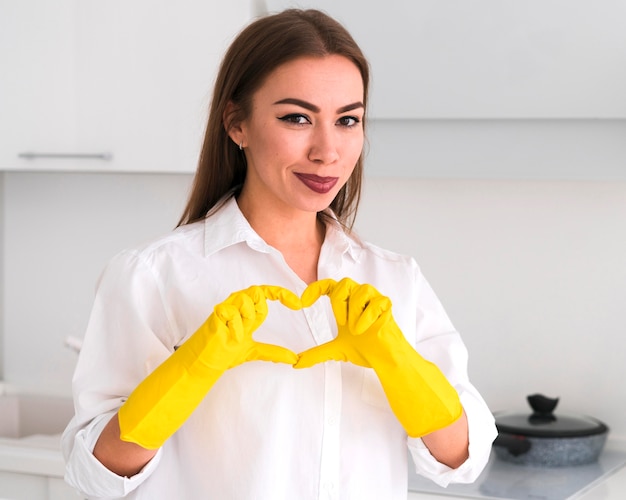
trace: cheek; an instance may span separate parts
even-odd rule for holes
[[[300,160],[301,156],[306,153],[307,147],[307,142],[303,135],[293,134],[282,134],[279,132],[274,134],[270,134],[267,139],[266,146],[268,149],[268,153],[273,158],[287,164]]]
[[[283,135],[279,133],[268,133],[257,136],[254,146],[251,145],[250,150],[252,162],[261,175],[266,178],[280,178],[287,175],[288,167],[295,164],[299,164],[302,153],[302,147],[298,142],[296,138]]]
[[[361,155],[363,151],[364,142],[363,137],[359,137],[347,142],[348,147],[346,152],[350,162],[353,167],[358,160]]]
[[[252,158],[253,163],[257,164],[257,166],[261,168],[265,165],[273,162],[280,157],[280,152],[278,147],[280,144],[275,135],[271,133],[264,133],[261,124],[260,127],[255,129],[255,133],[248,136],[249,142],[249,147],[248,151]]]

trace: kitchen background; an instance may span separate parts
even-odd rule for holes
[[[626,438],[626,321],[626,33],[623,29],[626,4],[620,0],[604,0],[591,6],[583,0],[444,0],[394,1],[321,0],[297,3],[322,7],[345,23],[369,55],[374,75],[365,192],[356,229],[362,237],[387,248],[415,256],[470,348],[470,375],[492,409],[524,409],[526,395],[537,391],[562,398],[558,410],[590,414],[608,423],[614,437]],[[27,392],[69,394],[76,353],[64,344],[68,336],[82,338],[99,274],[112,254],[174,228],[184,204],[194,169],[211,83],[220,54],[234,33],[255,15],[291,4],[286,1],[205,2],[193,1],[0,0],[0,315],[0,374],[8,386]],[[20,153],[112,154],[112,158],[23,158]]]

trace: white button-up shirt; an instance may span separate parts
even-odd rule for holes
[[[370,283],[392,300],[395,321],[420,354],[437,364],[458,392],[469,421],[470,457],[461,467],[453,470],[436,461],[420,439],[408,438],[392,411],[374,371],[348,363],[330,361],[307,369],[294,369],[289,365],[258,361],[245,363],[224,373],[184,425],[169,439],[140,473],[130,478],[115,476],[94,458],[91,452],[103,427],[137,385],[203,323],[213,309],[231,293],[259,283],[282,286],[300,295],[307,285],[288,267],[281,254],[262,240],[249,225],[233,198],[207,219],[178,228],[170,234],[140,248],[122,252],[112,260],[99,281],[93,309],[73,380],[76,415],[64,433],[62,445],[67,464],[66,480],[86,495],[94,498],[171,499],[263,500],[298,499],[407,499],[407,446],[419,473],[441,485],[474,480],[486,465],[495,431],[492,415],[467,376],[467,349],[413,259],[361,242],[343,232],[337,223],[329,223],[318,264],[318,278],[351,278],[360,283]],[[336,323],[327,297],[321,297],[312,307],[296,312],[270,301],[268,317],[253,336],[256,340],[284,346],[297,353],[331,340],[336,334]]]

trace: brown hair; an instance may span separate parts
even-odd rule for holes
[[[364,89],[364,106],[368,104],[369,66],[360,48],[342,25],[327,15],[317,10],[288,9],[280,13],[263,17],[251,23],[239,34],[226,52],[216,79],[205,136],[189,199],[178,225],[186,224],[202,219],[213,209],[218,208],[221,201],[238,194],[246,176],[246,164],[244,155],[228,136],[229,124],[245,120],[249,116],[253,93],[261,87],[266,77],[279,66],[300,57],[313,56],[341,55],[355,63],[361,73]],[[345,227],[352,228],[360,199],[363,170],[363,154],[361,154],[351,176],[332,202],[330,208]],[[230,101],[236,106],[230,116],[224,117]],[[322,218],[327,214],[319,213]]]

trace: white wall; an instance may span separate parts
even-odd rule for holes
[[[626,364],[622,360],[626,345],[626,328],[622,319],[626,294],[626,182],[429,179],[370,177],[367,182],[357,228],[363,237],[385,247],[415,256],[470,348],[470,373],[493,410],[525,407],[524,397],[533,391],[561,397],[560,409],[590,414],[607,422],[615,434],[626,438],[626,403],[621,382],[626,379]],[[82,336],[89,312],[95,282],[105,262],[118,250],[173,228],[183,205],[191,177],[184,175],[77,174],[4,173],[4,189],[4,364],[6,380],[31,390],[69,394],[75,354],[62,346],[66,335]]]
[[[485,119],[421,120],[372,120],[369,124],[369,136],[368,173],[380,177],[456,178],[489,179],[552,180],[556,179],[626,181],[626,140],[626,120],[529,120]]]
[[[0,318],[5,318],[4,309],[4,231],[4,215],[5,211],[4,206],[4,199],[0,194]],[[0,380],[3,380],[3,363],[4,357],[3,353],[4,331],[4,322],[0,320]],[[4,193],[4,174],[0,174],[0,193]]]
[[[64,339],[69,335],[82,338],[90,310],[96,281],[107,261],[120,250],[170,230],[175,226],[186,199],[191,176],[167,175],[60,173],[5,173],[3,198],[5,203],[4,302],[4,379],[26,390],[69,394],[71,377],[76,357],[75,353],[64,346]]]
[[[626,401],[624,397],[626,328],[623,318],[626,295],[626,182],[614,182],[369,179],[359,226],[364,237],[401,252],[415,256],[470,349],[470,373],[492,409],[525,408],[525,395],[537,392],[562,399],[558,409],[589,414],[605,420],[615,433],[626,437]]]

